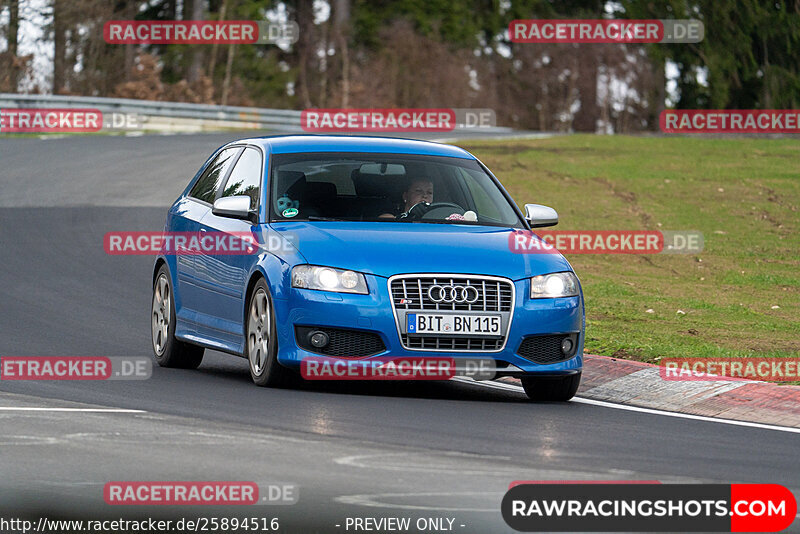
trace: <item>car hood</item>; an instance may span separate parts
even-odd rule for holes
[[[494,275],[517,279],[553,272],[573,270],[566,259],[558,253],[521,254],[512,252],[508,244],[515,231],[509,228],[448,224],[379,222],[298,221],[274,224],[273,228],[296,246],[308,263],[352,270],[386,277],[406,273],[440,272]]]

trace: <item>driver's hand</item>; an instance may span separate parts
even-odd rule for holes
[[[425,214],[428,210],[430,203],[423,201],[416,204],[410,208],[407,212],[403,213],[398,217],[399,219],[410,218],[418,218]]]

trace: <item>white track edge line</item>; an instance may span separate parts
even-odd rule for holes
[[[51,408],[45,407],[0,407],[0,411],[17,411],[40,412],[86,412],[109,413],[148,413],[144,410],[128,409],[102,408],[61,408],[55,407]]]
[[[679,418],[699,421],[725,424],[737,426],[800,434],[800,428],[787,427],[767,424],[695,415],[641,407],[625,405],[579,397],[574,397],[572,402],[628,411]],[[469,383],[495,389],[500,389],[524,393],[524,389],[520,386],[513,385],[494,382],[477,381],[455,377],[452,380],[465,383]]]

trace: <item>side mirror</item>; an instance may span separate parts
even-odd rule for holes
[[[251,200],[249,196],[242,195],[226,197],[220,198],[214,202],[212,209],[212,213],[217,216],[224,217],[251,220],[250,204]]]
[[[532,228],[545,227],[554,226],[558,224],[558,213],[552,208],[537,204],[525,204],[525,217]]]

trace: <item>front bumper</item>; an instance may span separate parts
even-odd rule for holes
[[[320,355],[299,347],[295,338],[295,326],[310,326],[358,330],[374,333],[381,337],[386,350],[368,357],[430,357],[441,356],[459,359],[492,358],[497,362],[499,376],[516,376],[528,374],[547,375],[572,374],[581,371],[585,322],[582,296],[553,299],[529,299],[529,279],[514,281],[516,299],[504,349],[496,352],[466,352],[409,350],[403,347],[396,323],[386,279],[366,274],[370,293],[366,295],[359,295],[293,288],[288,291],[288,299],[274,299],[278,336],[278,361],[284,365],[297,368],[303,359]],[[546,364],[535,363],[516,353],[524,338],[533,335],[557,334],[578,332],[578,344],[574,357],[569,360]]]

